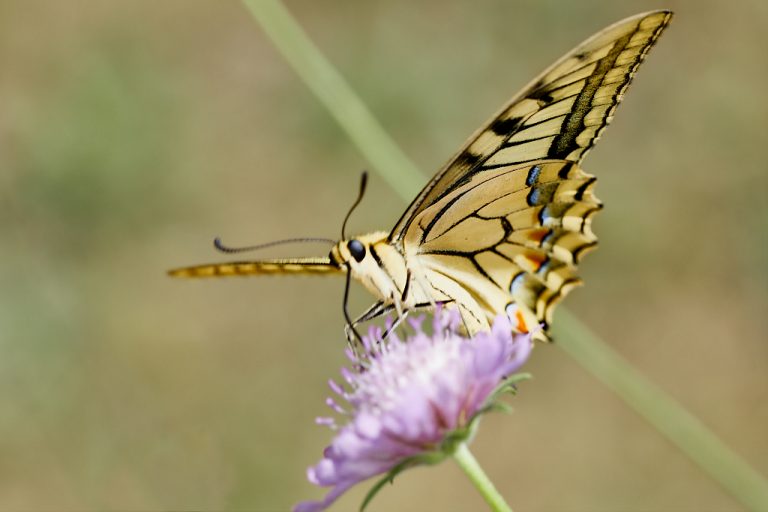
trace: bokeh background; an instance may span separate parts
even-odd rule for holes
[[[305,481],[304,469],[318,459],[331,434],[312,421],[325,412],[326,380],[344,363],[340,279],[286,278],[174,281],[163,274],[169,267],[224,259],[210,248],[215,235],[236,246],[296,235],[335,237],[367,163],[271,45],[240,2],[3,0],[0,4],[0,262],[0,510],[285,510],[294,502],[323,494]],[[485,119],[540,70],[587,36],[622,17],[657,7],[673,8],[677,17],[638,75],[613,124],[586,162],[607,207],[595,223],[602,247],[582,265],[587,285],[565,302],[601,336],[699,417],[762,473],[768,475],[768,173],[763,150],[768,139],[767,2],[760,1],[425,1],[316,2],[288,1],[288,7],[407,152],[430,175]],[[741,506],[555,345],[539,348],[528,368],[535,377],[514,401],[515,414],[487,417],[474,444],[475,454],[515,508],[530,511],[738,510]],[[407,472],[375,500],[370,510],[475,510],[484,505],[453,463]],[[374,174],[367,198],[350,223],[354,232],[390,228],[406,205]],[[263,256],[326,253],[325,246],[265,251]],[[338,511],[358,507],[365,485],[339,501]],[[353,307],[363,309],[369,298],[358,288]]]

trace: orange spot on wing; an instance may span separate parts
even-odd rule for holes
[[[524,318],[521,310],[517,309],[515,313],[515,318],[517,321],[517,325],[516,327],[518,331],[522,333],[526,333],[529,332]]]
[[[548,258],[546,255],[538,253],[529,253],[525,255],[525,256],[528,261],[530,261],[534,272],[538,271],[542,265]]]
[[[547,228],[539,228],[537,229],[533,229],[526,233],[529,239],[536,242],[537,244],[541,244],[541,241],[549,234],[550,230]]]

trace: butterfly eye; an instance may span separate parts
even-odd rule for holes
[[[351,254],[354,259],[359,263],[365,258],[366,254],[366,250],[364,245],[360,241],[353,239],[348,242],[347,247]]]

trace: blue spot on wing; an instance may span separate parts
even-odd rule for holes
[[[535,184],[541,172],[540,166],[536,165],[531,168],[526,179],[526,185],[530,187]]]
[[[517,290],[519,290],[523,283],[525,276],[525,272],[519,272],[513,279],[510,285],[510,293],[514,295]]]
[[[538,216],[539,220],[542,225],[545,225],[546,220],[551,217],[550,211],[549,210],[549,206],[547,205],[540,210]]]
[[[529,206],[533,206],[539,204],[540,190],[539,188],[533,188],[527,197],[527,202]]]

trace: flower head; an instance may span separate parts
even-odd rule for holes
[[[341,369],[346,388],[331,380],[329,387],[349,405],[347,411],[330,397],[327,402],[332,409],[349,417],[349,422],[341,427],[319,463],[308,469],[308,479],[316,485],[333,488],[322,501],[301,503],[294,508],[298,512],[322,511],[352,486],[375,475],[386,473],[411,461],[415,463],[439,459],[450,452],[452,440],[469,438],[475,419],[489,407],[500,384],[524,363],[532,349],[530,335],[513,333],[509,319],[503,314],[496,319],[491,330],[468,339],[458,334],[459,317],[456,311],[438,311],[434,318],[432,335],[427,335],[422,328],[422,319],[411,323],[415,333],[404,340],[393,334],[382,343],[380,330],[373,330],[364,340],[365,353],[361,355],[349,354],[355,370]],[[333,418],[318,418],[317,422],[337,428]]]

